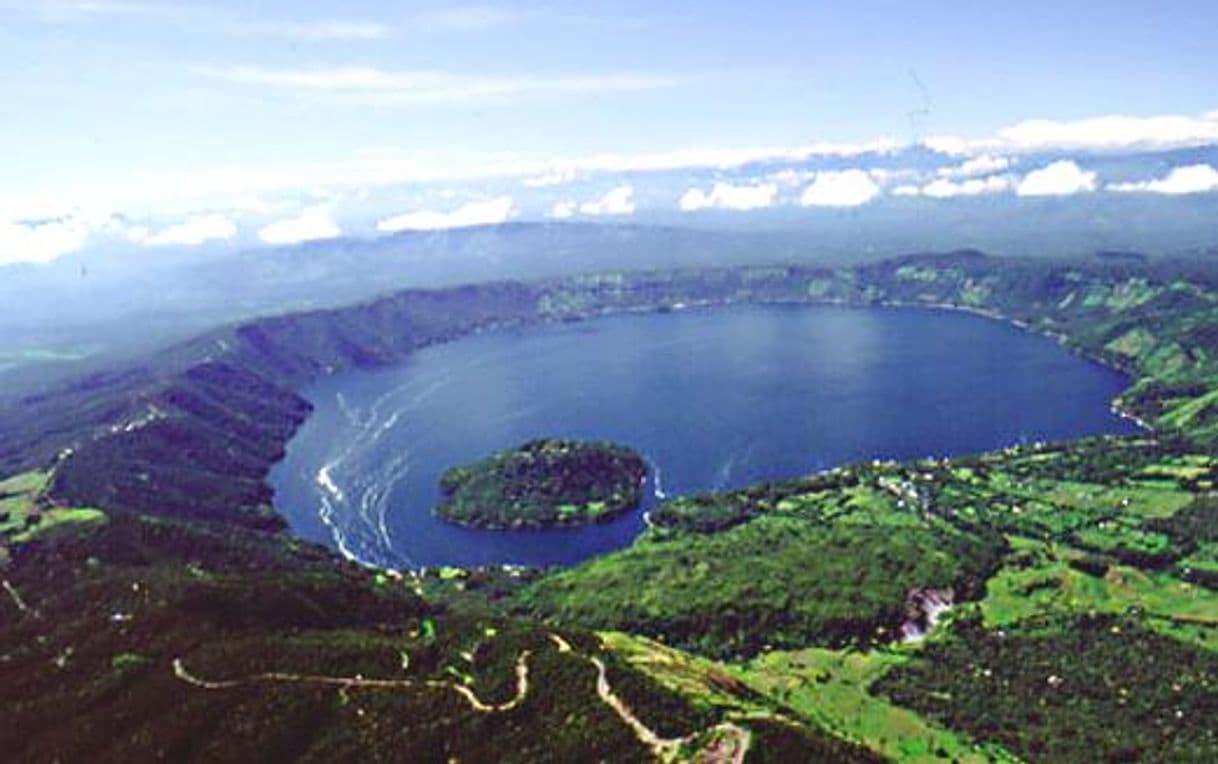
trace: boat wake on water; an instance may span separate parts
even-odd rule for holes
[[[654,464],[653,485],[653,494],[656,499],[662,501],[667,499],[668,495],[663,489],[662,480],[662,472],[659,464]]]
[[[337,404],[344,417],[348,434],[337,441],[346,443],[317,472],[314,480],[318,501],[317,515],[330,534],[336,547],[347,558],[358,563],[380,567],[397,567],[410,563],[395,551],[388,523],[390,498],[394,489],[410,472],[410,451],[402,447],[390,460],[381,460],[376,448],[386,434],[394,430],[402,416],[420,407],[446,383],[448,374],[419,388],[417,384],[402,385],[377,398],[364,412],[352,407],[341,393],[337,395]]]

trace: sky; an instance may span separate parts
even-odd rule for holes
[[[236,231],[233,216],[219,207],[257,211],[267,222],[302,222],[303,229],[334,234],[343,229],[325,202],[339,192],[374,196],[378,187],[411,183],[466,182],[461,202],[484,205],[472,217],[481,220],[506,207],[499,190],[468,196],[487,177],[534,179],[533,188],[560,185],[577,172],[720,165],[735,159],[920,143],[978,155],[1039,147],[1100,148],[1218,142],[1218,5],[1209,0],[566,3],[146,2],[145,0],[0,0],[0,249],[28,244],[28,235],[13,226],[72,213],[94,228],[115,225],[114,216],[150,221],[122,234],[131,240],[153,245],[173,225],[189,225],[206,240]],[[552,217],[624,208],[619,184],[595,199],[554,199]],[[411,215],[430,214],[431,226],[461,208],[455,200],[447,209],[397,209],[380,231],[411,224]],[[286,194],[302,199],[286,218],[271,221]],[[266,243],[294,241],[292,225],[260,237]],[[732,193],[706,184],[704,206]],[[199,238],[170,231],[172,243]]]

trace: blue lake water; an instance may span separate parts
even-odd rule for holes
[[[390,567],[500,563],[569,564],[628,544],[642,528],[641,513],[657,499],[606,524],[538,531],[480,531],[447,524],[432,515],[442,471],[540,436],[609,440],[632,446],[648,459],[654,470],[649,492],[660,496],[744,486],[765,479],[797,476],[858,460],[954,455],[988,450],[1022,442],[1135,431],[1135,426],[1111,413],[1108,402],[1127,384],[1123,375],[1072,354],[1057,344],[1003,323],[959,312],[908,308],[746,306],[720,309],[615,316],[587,322],[496,331],[424,349],[403,366],[378,372],[352,372],[326,378],[304,391],[317,409],[288,445],[286,458],[271,473],[277,508],[301,536],[337,546],[359,560]]]

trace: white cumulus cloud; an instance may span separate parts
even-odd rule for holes
[[[314,207],[303,211],[299,216],[276,221],[258,230],[258,238],[265,243],[276,245],[293,244],[308,241],[338,238],[341,234],[341,230],[327,207]]]
[[[437,230],[503,223],[513,215],[515,208],[512,198],[508,196],[501,196],[491,199],[468,203],[448,212],[425,210],[414,211],[381,220],[377,225],[377,230],[384,233],[391,233],[412,230]]]
[[[687,212],[709,208],[717,208],[737,210],[750,210],[772,206],[777,194],[777,187],[773,184],[745,185],[734,185],[723,182],[715,182],[708,193],[699,188],[691,188],[682,195],[679,201],[679,207]]]
[[[610,190],[598,199],[579,204],[579,212],[584,215],[593,216],[630,215],[635,212],[635,205],[632,185],[620,185]]]
[[[1145,192],[1175,195],[1218,191],[1218,170],[1207,164],[1199,164],[1173,168],[1165,177],[1148,181],[1121,183],[1109,185],[1107,189],[1121,192]]]
[[[933,198],[947,198],[963,196],[975,196],[983,194],[998,193],[1011,190],[1015,185],[1014,179],[1007,175],[994,175],[984,178],[971,178],[960,181],[955,181],[944,178],[939,178],[927,184],[920,189],[921,195]]]
[[[783,186],[792,188],[800,185],[816,175],[813,171],[790,168],[785,168],[780,170],[773,172],[766,176],[766,180]]]
[[[0,221],[0,265],[19,263],[47,263],[61,256],[81,249],[90,238],[91,227],[82,221],[69,218],[36,223],[16,221]]]
[[[880,187],[867,172],[859,169],[819,172],[811,184],[805,188],[800,198],[800,205],[805,206],[852,207],[864,204],[875,198],[880,192]]]
[[[1009,168],[1012,160],[1003,156],[981,155],[964,161],[961,165],[940,169],[937,174],[942,177],[967,178],[992,174],[1001,172]]]
[[[1068,160],[1060,160],[1028,173],[1017,185],[1016,192],[1019,196],[1062,196],[1093,191],[1096,187],[1096,173],[1082,169],[1075,162]]]
[[[62,256],[79,251],[101,239],[136,241],[136,235],[147,237],[147,231],[132,226],[126,217],[114,214],[102,207],[85,207],[74,205],[55,195],[43,194],[23,195],[0,198],[0,266],[18,263],[48,263]]]
[[[237,232],[237,226],[229,218],[213,214],[189,218],[179,223],[170,225],[153,234],[144,227],[131,228],[128,235],[131,240],[145,246],[196,246],[209,241],[233,239]]]
[[[555,203],[551,209],[550,216],[555,219],[568,219],[574,216],[579,205],[573,201],[563,200]]]

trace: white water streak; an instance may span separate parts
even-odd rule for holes
[[[662,485],[662,475],[660,466],[658,464],[654,464],[653,490],[654,497],[658,500],[665,500],[667,497]]]

